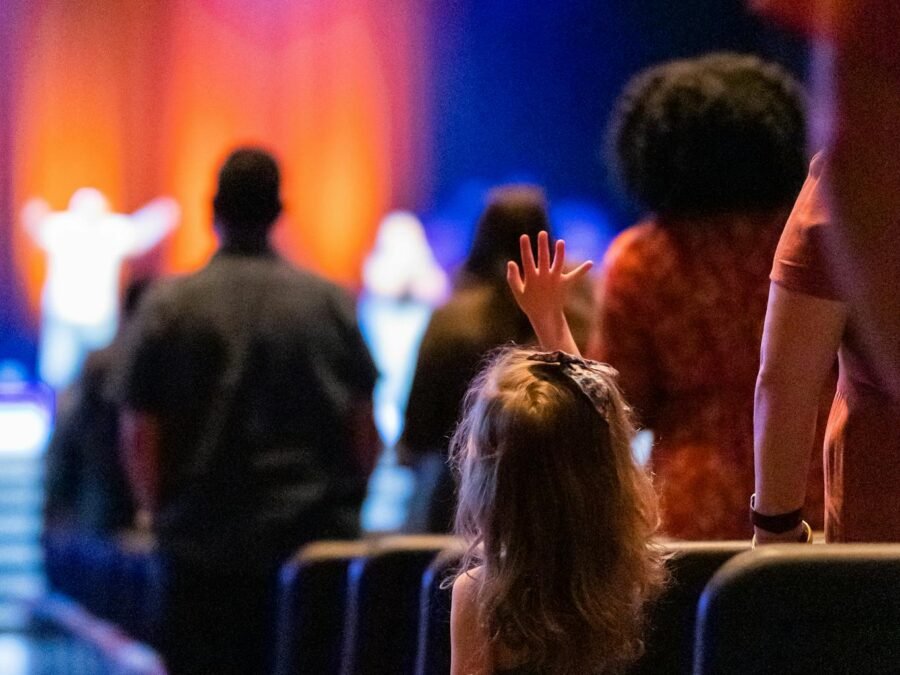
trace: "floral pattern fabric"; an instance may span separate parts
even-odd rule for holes
[[[759,352],[769,287],[769,272],[786,213],[759,219],[712,219],[701,222],[644,222],[621,233],[606,254],[600,291],[600,341],[588,355],[610,364],[620,372],[619,383],[644,427],[653,431],[655,440],[649,463],[661,498],[663,534],[684,539],[732,539],[752,536],[747,507],[754,486],[752,417],[755,383],[759,367]],[[814,460],[805,516],[815,529],[822,526],[823,485],[821,451]],[[832,390],[823,397],[823,420]]]

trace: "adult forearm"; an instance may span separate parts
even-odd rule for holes
[[[756,511],[771,515],[789,512],[803,506],[806,490],[811,455],[815,441],[818,410],[818,392],[797,392],[785,378],[773,378],[762,373],[757,383],[754,412],[756,501]]]
[[[780,515],[796,510],[803,505],[822,389],[832,367],[843,334],[847,313],[846,306],[840,302],[822,299],[786,290],[777,284],[771,286],[761,351],[761,366],[755,395],[754,432],[756,493],[755,510],[763,515]],[[778,537],[761,531],[757,527],[757,537],[777,541]]]

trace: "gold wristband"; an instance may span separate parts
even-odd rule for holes
[[[801,522],[802,527],[800,536],[796,541],[796,543],[807,544],[813,544],[813,533],[809,524],[804,519]],[[754,532],[751,542],[752,549],[758,546],[757,536]],[[788,541],[779,541],[774,543],[793,543]]]

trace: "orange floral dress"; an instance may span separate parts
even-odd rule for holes
[[[661,499],[664,535],[686,539],[725,539],[749,537],[752,533],[748,517],[749,498],[754,488],[753,449],[753,401],[772,260],[787,213],[779,213],[761,218],[727,218],[663,223],[651,219],[626,230],[613,242],[605,258],[599,297],[601,309],[599,343],[589,356],[612,364],[620,373],[620,383],[642,426],[653,431],[655,440],[649,461]],[[805,517],[815,527],[822,527],[823,483],[820,452],[812,470]],[[832,391],[823,396],[823,420]]]

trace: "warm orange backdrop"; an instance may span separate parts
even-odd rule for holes
[[[45,0],[27,5],[13,34],[15,64],[12,93],[14,210],[30,196],[42,196],[56,208],[64,208],[73,191],[83,185],[101,188],[117,211],[132,211],[159,194],[175,196],[183,208],[182,224],[152,261],[163,272],[189,271],[204,263],[213,248],[209,206],[216,166],[230,148],[239,143],[259,143],[274,150],[283,164],[286,213],[277,235],[284,254],[346,284],[356,284],[362,258],[372,242],[376,224],[387,208],[412,205],[427,188],[426,111],[422,110],[424,35],[416,0],[259,0],[172,0],[148,3],[141,0]],[[19,228],[13,239],[19,273],[25,280],[31,306],[36,307],[43,276],[43,258]]]

